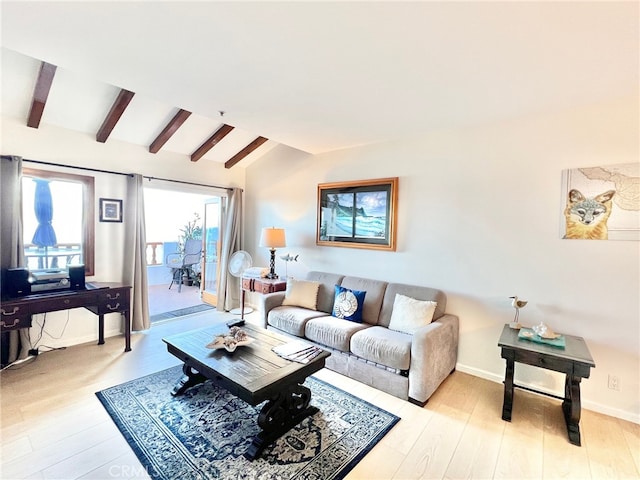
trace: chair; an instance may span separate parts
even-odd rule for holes
[[[182,254],[178,253],[169,253],[165,258],[165,264],[172,269],[172,279],[169,290],[175,281],[178,285],[178,291],[181,292],[181,287],[183,283],[183,276],[189,276],[192,267],[200,263],[202,255],[202,240],[198,239],[189,239],[185,241],[184,251]]]

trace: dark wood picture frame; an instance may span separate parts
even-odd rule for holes
[[[99,218],[101,222],[114,222],[121,223],[123,220],[123,201],[119,199],[100,198],[99,210],[100,214]]]
[[[355,181],[318,184],[316,245],[396,251],[397,198],[398,194],[398,177]]]

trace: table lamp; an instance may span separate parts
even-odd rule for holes
[[[262,229],[259,246],[270,248],[270,271],[266,278],[271,279],[277,279],[278,277],[275,271],[275,249],[287,246],[286,245],[285,236],[285,230],[281,228],[270,227],[266,227]]]

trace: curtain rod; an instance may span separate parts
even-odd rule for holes
[[[69,165],[23,158],[22,160],[25,162],[47,165],[52,166],[69,168],[103,173],[133,177],[133,174],[92,168]],[[224,189],[227,190],[233,190],[233,188],[224,186],[212,185],[190,182],[172,179],[167,179],[148,176],[143,176],[143,178],[150,180],[155,180],[171,182],[195,186]],[[7,155],[2,155],[1,158],[5,160],[12,160],[14,157]]]

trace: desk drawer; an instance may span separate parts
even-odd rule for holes
[[[573,374],[573,362],[569,360],[550,356],[534,352],[526,351],[515,351],[515,361],[518,362],[567,374]]]
[[[0,308],[0,329],[5,330],[24,328],[27,328],[31,326],[31,317],[29,311],[28,306],[23,304],[22,305],[9,302],[3,303]]]
[[[130,301],[130,287],[122,287],[120,288],[110,288],[110,289],[98,292],[99,307],[100,313],[118,312],[129,309]]]
[[[63,296],[51,296],[51,297],[34,300],[30,303],[30,311],[32,314],[71,309],[85,306],[87,302],[87,295],[82,293],[74,294],[76,293]]]
[[[259,292],[263,294],[271,293],[276,291],[274,284],[263,282],[256,282],[255,289],[255,291]]]
[[[246,278],[242,278],[242,287],[244,290],[253,291],[253,285],[254,279]]]
[[[111,288],[107,290],[99,291],[98,294],[99,301],[102,303],[106,302],[109,303],[113,303],[113,301],[128,301],[130,294],[130,287],[123,287],[121,288]]]

